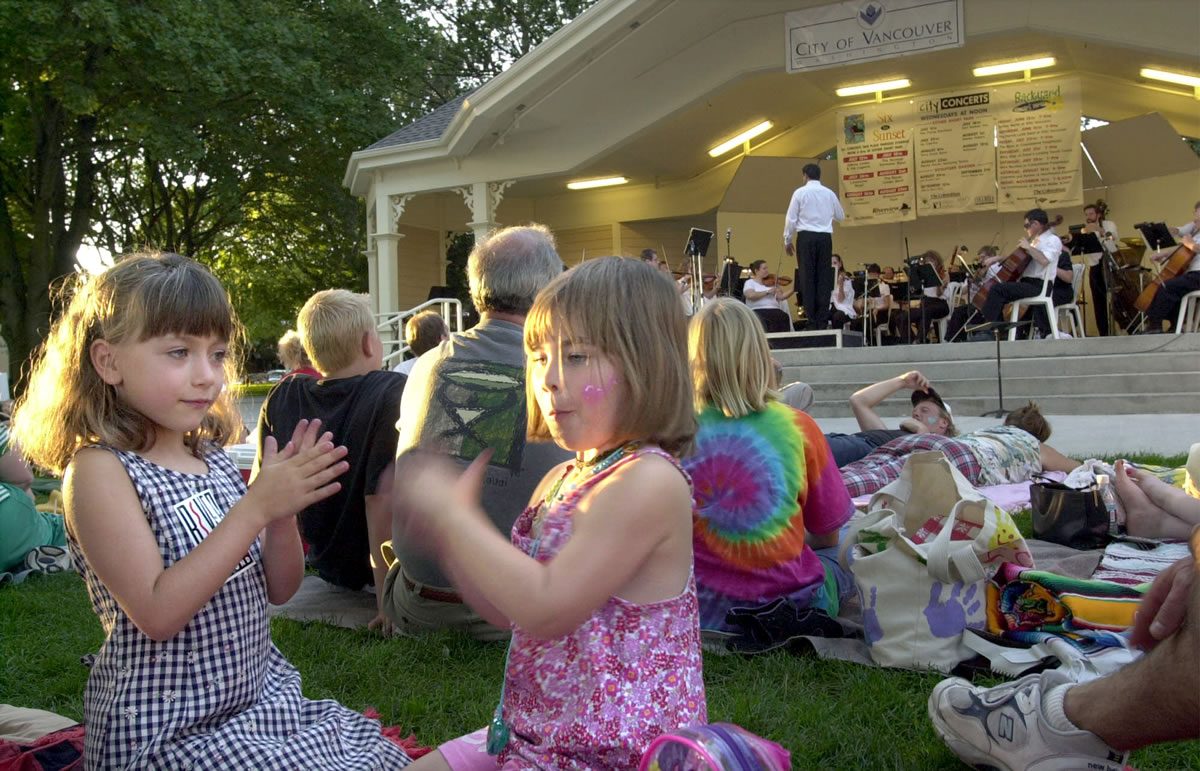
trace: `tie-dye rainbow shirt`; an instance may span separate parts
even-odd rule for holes
[[[731,606],[761,603],[785,596],[802,601],[822,586],[825,576],[824,566],[805,541],[805,533],[825,534],[839,529],[855,511],[822,432],[808,415],[774,401],[764,411],[731,419],[711,407],[700,413],[696,453],[682,462],[693,480],[696,509],[694,528],[695,573],[700,598],[702,628],[725,629],[724,615]]]

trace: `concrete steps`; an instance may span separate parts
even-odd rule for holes
[[[1005,407],[1012,409],[1031,399],[1039,403],[1046,414],[1093,415],[1200,413],[1200,334],[1081,339],[1002,342],[1000,348]],[[799,380],[812,385],[816,400],[810,412],[815,417],[850,417],[848,395],[862,387],[916,368],[928,377],[958,415],[975,415],[997,408],[996,345],[992,342],[852,349],[775,350],[774,357],[784,365],[784,382]],[[900,392],[879,406],[882,417],[906,416],[911,408],[907,392]]]

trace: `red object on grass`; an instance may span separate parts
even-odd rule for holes
[[[411,733],[406,737],[401,736],[402,730],[400,726],[381,726],[381,732],[383,736],[402,748],[411,758],[416,759],[432,752],[433,748],[421,745]],[[363,713],[366,718],[383,721],[380,715],[373,707],[369,707]]]

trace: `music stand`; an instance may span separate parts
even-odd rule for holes
[[[1070,247],[1070,254],[1077,256],[1089,254],[1102,253],[1105,251],[1101,243],[1097,234],[1093,232],[1073,232]]]
[[[1027,320],[987,322],[970,328],[966,328],[969,334],[992,332],[996,343],[997,383],[998,387],[998,409],[983,413],[981,417],[989,417],[1004,418],[1010,411],[1003,408],[1003,395],[1001,361],[1001,334],[1006,333],[1011,329],[1032,325],[1032,320]]]
[[[719,288],[719,295],[733,297],[739,300],[744,300],[742,289],[743,283],[740,279],[742,268],[734,259],[727,257],[724,263]]]
[[[1176,242],[1165,223],[1159,222],[1143,222],[1134,226],[1142,235],[1146,244],[1156,251],[1160,249],[1176,246]]]
[[[926,317],[926,309],[927,305],[924,301],[924,288],[940,288],[943,283],[939,275],[932,265],[923,262],[917,266],[907,265],[905,270],[909,278],[908,282],[910,306],[909,314],[910,322],[907,331],[911,338],[911,300],[916,299],[921,299],[921,321],[920,326],[922,333],[920,342],[924,343],[927,332]]]

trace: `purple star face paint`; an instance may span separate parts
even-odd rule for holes
[[[611,375],[606,386],[600,386],[590,383],[584,386],[582,390],[582,397],[584,401],[593,404],[603,400],[612,389],[617,381],[615,375]]]

